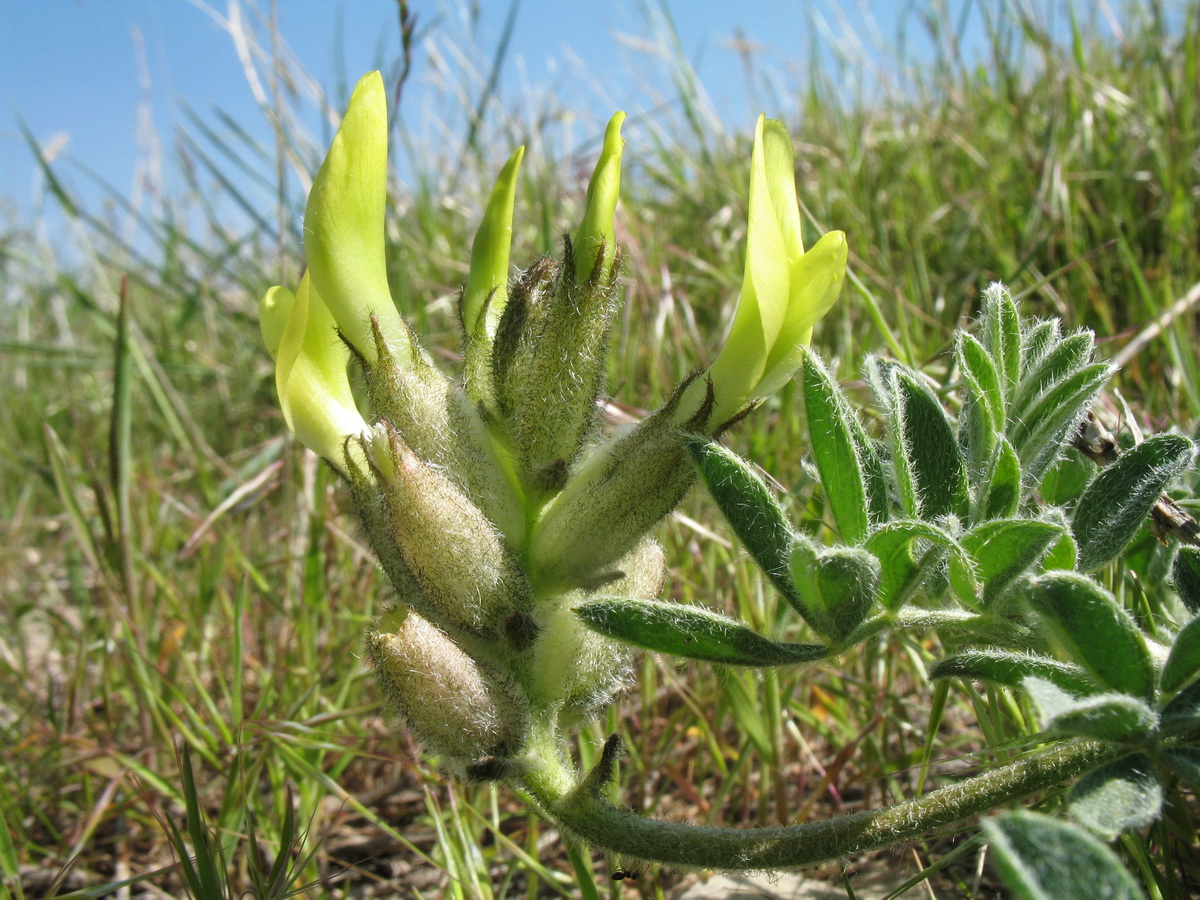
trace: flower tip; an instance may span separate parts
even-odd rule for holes
[[[604,155],[620,152],[624,143],[620,133],[626,114],[622,111],[617,111],[610,119],[606,128],[604,143]]]
[[[380,70],[373,70],[363,75],[356,84],[351,96],[350,105],[354,105],[358,101],[370,99],[373,94],[379,94],[380,98],[386,100],[383,96],[384,90],[382,75]]]
[[[823,263],[830,267],[830,271],[835,275],[834,279],[839,285],[844,275],[848,257],[848,240],[845,232],[838,230],[825,233],[808,252],[813,253],[822,258]]]
[[[581,281],[589,278],[598,264],[602,266],[602,281],[613,265],[616,252],[614,237],[614,216],[620,188],[620,173],[624,141],[621,135],[621,127],[626,115],[619,111],[612,116],[607,126],[602,150],[588,187],[584,217],[573,241],[576,276]],[[597,256],[603,248],[603,261]]]
[[[380,72],[367,73],[355,87],[342,120],[310,190],[304,221],[304,247],[314,288],[319,291],[342,332],[370,364],[375,363],[375,346],[370,321],[374,315],[382,332],[390,341],[403,342],[407,336],[389,291],[385,253],[385,211],[387,200],[388,121],[386,95]]]
[[[498,176],[491,193],[480,225],[472,245],[468,279],[464,289],[461,308],[462,324],[469,339],[475,335],[482,309],[487,306],[486,324],[489,338],[494,331],[500,317],[506,298],[513,219],[518,176],[525,150],[521,145],[510,157]]]

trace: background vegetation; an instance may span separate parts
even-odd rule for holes
[[[286,439],[254,313],[263,288],[297,275],[301,193],[280,188],[280,172],[314,172],[324,142],[278,127],[276,146],[258,146],[232,123],[197,118],[177,143],[190,188],[147,216],[115,192],[101,210],[84,208],[50,165],[46,203],[65,213],[75,243],[69,253],[16,224],[0,238],[0,385],[0,818],[0,895],[42,897],[134,878],[131,894],[177,895],[189,874],[266,895],[527,898],[580,895],[563,843],[505,791],[452,784],[382,712],[359,645],[384,591],[333,478]],[[918,9],[938,51],[931,59],[896,59],[897,85],[860,101],[846,95],[848,61],[811,69],[783,96],[797,147],[800,194],[812,235],[839,227],[851,237],[851,282],[815,341],[846,379],[868,347],[926,367],[946,367],[951,329],[974,313],[983,287],[998,278],[1023,297],[1024,310],[1091,327],[1122,366],[1108,411],[1123,428],[1190,428],[1200,415],[1194,304],[1200,296],[1200,13],[1147,1],[1121,8],[1117,33],[1097,34],[1073,18],[1061,41],[1040,18],[1010,10],[986,24],[992,55],[979,65],[965,63],[936,4]],[[578,741],[585,762],[612,730],[632,749],[623,774],[627,802],[649,814],[729,824],[792,821],[894,800],[1014,752],[1005,742],[1026,725],[1024,707],[952,686],[939,734],[926,733],[934,694],[922,677],[931,647],[894,641],[830,665],[763,675],[644,657],[628,695]],[[632,120],[619,226],[627,300],[611,360],[612,421],[638,416],[716,348],[740,281],[749,133],[727,136],[713,122],[683,60],[673,57],[679,94],[659,115]],[[407,143],[398,123],[392,282],[398,305],[453,367],[453,307],[484,190],[512,146],[528,143],[513,259],[532,261],[573,225],[596,144],[566,159],[552,156],[563,111],[504,108],[482,80],[464,82],[461,155],[450,159]],[[713,507],[699,494],[661,530],[671,566],[670,595],[732,612],[768,633],[793,634],[800,625],[738,554]],[[1185,810],[1119,845],[1131,866],[1158,897],[1187,897],[1200,881],[1196,835]],[[731,444],[805,499],[804,444],[788,392],[730,436]],[[940,896],[987,896],[991,883],[968,829],[908,849],[885,865],[938,880]],[[596,859],[601,892],[668,897],[682,876],[655,872],[614,883]],[[209,874],[177,865],[181,845],[216,863]],[[1136,599],[1136,578],[1118,571],[1112,587]],[[400,90],[415,91],[398,62],[384,69]],[[246,188],[279,198],[274,207],[252,202]],[[814,498],[795,517],[824,514]],[[140,215],[136,239],[119,225]],[[419,26],[405,44],[420,53]]]

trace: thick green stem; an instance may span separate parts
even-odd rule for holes
[[[563,780],[542,772],[523,782],[545,814],[567,833],[600,848],[632,857],[673,865],[728,870],[759,869],[768,870],[799,867],[916,838],[930,831],[982,813],[1029,794],[1053,788],[1127,752],[1121,746],[1075,743],[990,770],[970,779],[884,809],[870,810],[791,826],[744,828],[697,826],[653,820],[616,806],[591,791],[577,790],[561,795],[550,786]]]

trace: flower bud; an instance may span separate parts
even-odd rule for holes
[[[367,638],[367,652],[381,689],[391,706],[400,713],[420,739],[434,751],[462,764],[488,756],[511,756],[520,749],[526,730],[527,704],[506,678],[484,666],[462,651],[447,635],[414,612],[401,608],[385,615]]]
[[[533,695],[545,704],[561,704],[566,718],[584,718],[612,698],[627,676],[631,653],[628,645],[601,636],[585,626],[573,612],[574,605],[599,595],[653,599],[660,593],[666,574],[662,547],[654,539],[646,538],[614,564],[610,579],[586,592],[576,591],[556,600],[548,613],[535,648],[532,672]]]
[[[400,548],[408,567],[430,605],[428,616],[451,631],[480,635],[497,635],[504,621],[519,610],[528,609],[532,602],[529,585],[498,531],[473,502],[444,473],[418,458],[391,425],[382,423],[374,427],[365,443],[368,462],[383,496],[385,519],[391,543]]]
[[[441,372],[421,348],[416,337],[394,350],[375,328],[376,364],[362,367],[370,405],[377,417],[390,423],[417,456],[444,471],[460,490],[475,499],[486,516],[506,535],[523,537],[524,520],[511,483],[506,475],[480,410],[456,383]]]
[[[509,252],[512,245],[512,209],[516,203],[517,174],[521,172],[521,161],[524,156],[524,147],[520,146],[500,171],[474,241],[470,250],[470,270],[460,306],[463,333],[467,338],[468,356],[479,356],[486,370],[487,356],[509,293]],[[478,352],[470,353],[477,346]]]
[[[516,391],[511,416],[505,422],[524,471],[533,475],[532,487],[546,492],[562,486],[543,476],[571,463],[597,428],[600,395],[604,392],[610,326],[618,306],[615,281],[572,283],[562,269],[549,294],[549,302],[542,329],[528,344],[530,351],[523,361],[527,364],[515,370]]]
[[[538,588],[588,586],[613,574],[618,559],[630,551],[658,521],[676,507],[695,479],[695,471],[686,450],[686,435],[700,429],[708,417],[711,407],[707,402],[683,427],[675,423],[677,404],[686,383],[665,406],[622,436],[614,436],[591,451],[563,488],[547,505],[535,528],[531,542],[531,572],[539,581]]]
[[[558,267],[552,259],[544,258],[536,262],[521,274],[508,298],[498,324],[493,346],[491,369],[494,393],[499,414],[504,417],[514,416],[521,405],[521,374],[534,367],[532,360],[538,342],[543,333],[551,301],[551,293]]]
[[[632,657],[631,646],[602,636],[588,628],[572,610],[588,597],[581,591],[574,591],[556,599],[557,604],[547,615],[534,650],[530,696],[537,706],[560,706],[562,718],[566,720],[585,717],[611,699],[627,678]]]
[[[387,116],[385,91],[381,75],[376,70],[363,77],[355,87],[343,119],[310,190],[304,221],[304,246],[314,286],[323,297],[343,334],[369,364],[375,363],[375,344],[371,332],[372,318],[388,342],[406,343],[409,335],[393,302],[387,278],[384,219],[387,191]]]
[[[575,280],[581,282],[591,280],[607,283],[613,276],[616,251],[614,232],[615,210],[619,195],[622,152],[624,143],[619,133],[626,114],[617,111],[608,123],[600,156],[587,189],[584,217],[572,241]]]
[[[603,390],[610,325],[616,309],[615,283],[573,283],[566,268],[545,260],[528,269],[514,289],[497,332],[493,355],[493,375],[499,424],[507,433],[527,489],[535,495],[561,488],[560,477],[596,428],[598,399]]]
[[[392,531],[386,505],[374,479],[366,466],[349,465],[347,475],[347,481],[352,501],[365,535],[397,597],[406,605],[425,613],[427,618],[435,615],[432,606],[409,567],[402,550],[392,539]],[[362,453],[361,442],[356,451]]]
[[[614,580],[596,588],[594,592],[607,596],[652,599],[657,598],[663,586],[667,573],[663,548],[654,538],[645,538],[614,565],[616,576]]]
[[[547,284],[549,266],[534,267],[511,297],[497,334],[493,372],[496,383],[496,408],[508,432],[528,488],[535,494],[552,492],[562,486],[558,479],[596,430],[598,399],[604,390],[609,334],[618,303],[616,273],[619,261],[613,236],[615,209],[619,193],[622,146],[620,128],[624,115],[618,112],[610,121],[601,155],[589,186],[584,217],[574,239],[565,243],[563,261],[552,284]]]
[[[340,339],[330,314],[306,274],[292,300],[287,320],[279,337],[276,367],[276,386],[286,423],[301,443],[327,460],[344,474],[347,470],[345,455],[346,438],[365,431],[366,424],[356,407],[347,376],[348,350]],[[278,331],[278,308],[287,303],[286,289],[273,289],[261,304],[266,313],[261,321],[265,340],[271,340]]]

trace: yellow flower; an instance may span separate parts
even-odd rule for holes
[[[302,444],[329,461],[345,475],[346,469],[344,444],[349,436],[361,434],[367,427],[355,404],[346,371],[350,352],[338,335],[333,318],[306,274],[294,296],[286,288],[274,287],[267,292],[260,307],[260,319],[265,341],[270,351],[273,336],[278,335],[276,358],[276,386],[286,424]],[[279,323],[284,315],[286,319],[280,330]]]
[[[710,423],[724,423],[749,404],[775,393],[796,370],[815,323],[822,318],[838,297],[843,283],[848,251],[844,232],[827,232],[808,252],[804,251],[795,185],[794,162],[790,137],[783,123],[759,116],[751,162],[746,259],[742,289],[730,331],[721,352],[703,377],[691,386],[679,408],[681,420],[696,412],[706,389],[706,380],[711,380],[715,403]]]
[[[409,343],[408,333],[392,300],[387,278],[384,221],[387,192],[387,115],[385,89],[378,71],[365,75],[356,86],[340,126],[310,190],[304,221],[304,246],[312,282],[344,335],[369,363],[375,362],[376,350],[371,330],[371,317],[375,319],[384,338],[398,347]]]

